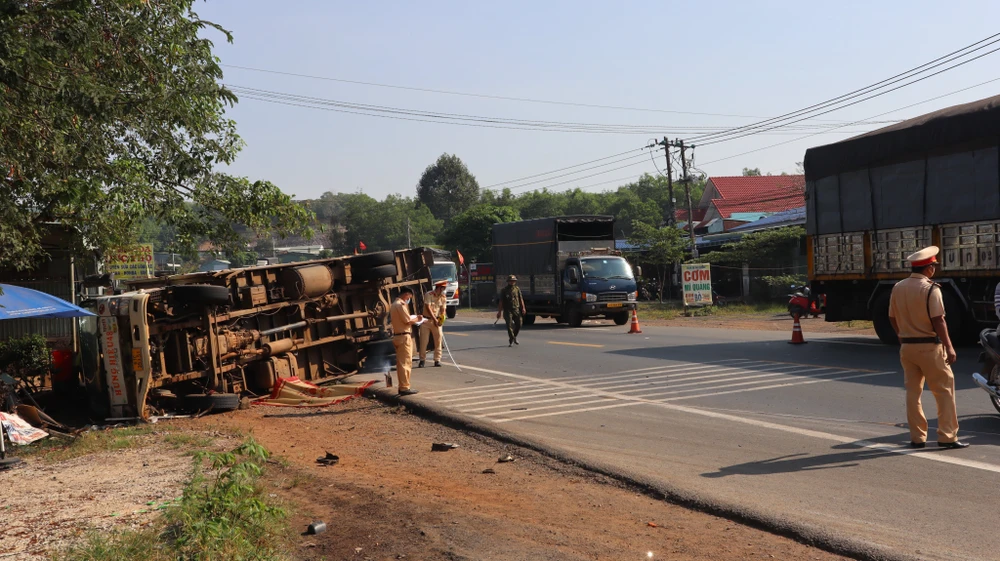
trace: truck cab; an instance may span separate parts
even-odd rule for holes
[[[624,325],[628,320],[630,310],[635,309],[637,297],[637,285],[631,266],[624,258],[609,251],[591,251],[589,252],[576,252],[574,256],[566,258],[562,271],[562,291],[563,301],[567,303],[564,314],[558,319],[574,326],[580,324],[585,317],[602,317],[613,320],[617,325]]]
[[[449,319],[456,317],[458,306],[459,308],[459,294],[458,271],[456,264],[451,261],[443,261],[436,258],[430,268],[432,284],[443,280],[448,282],[445,293],[446,299],[446,314]]]

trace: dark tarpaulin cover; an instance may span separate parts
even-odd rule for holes
[[[613,216],[589,215],[553,217],[498,224],[493,225],[493,242],[494,272],[498,275],[533,275],[554,274],[556,269],[557,234],[561,225],[585,226],[592,223],[613,223]]]
[[[807,181],[814,181],[839,173],[855,170],[912,156],[921,156],[934,150],[987,139],[996,139],[1000,133],[1000,95],[973,102],[949,107],[836,143],[807,149],[804,164]]]

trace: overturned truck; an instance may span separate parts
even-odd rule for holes
[[[224,410],[237,408],[242,394],[265,395],[280,378],[295,377],[315,383],[340,380],[364,369],[375,359],[384,362],[376,367],[383,370],[392,347],[388,309],[401,288],[410,287],[414,293],[413,310],[422,309],[421,295],[429,290],[432,253],[422,248],[302,262],[132,281],[124,294],[96,297],[84,303],[98,316],[81,319],[81,365],[92,411],[103,418],[145,418],[159,410]]]

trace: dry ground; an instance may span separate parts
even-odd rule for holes
[[[190,420],[162,421],[131,448],[59,461],[36,455],[26,459],[27,466],[0,475],[7,526],[0,540],[0,559],[44,559],[46,550],[77,540],[88,528],[123,528],[149,523],[158,505],[177,496],[190,470],[190,451],[197,448],[232,448],[239,440],[234,434],[251,434],[276,455],[265,477],[273,499],[288,505],[294,530],[288,558],[298,560],[387,560],[391,559],[496,560],[613,560],[630,559],[725,560],[766,559],[827,561],[842,558],[769,533],[639,495],[603,478],[530,452],[450,429],[367,399],[358,399],[334,408],[310,410],[264,407]],[[328,531],[318,535],[298,535],[313,520],[325,521]],[[341,457],[338,465],[321,467],[314,460],[328,451]],[[461,447],[447,452],[431,452],[433,442],[454,442]],[[499,456],[514,455],[514,463],[498,463]]]

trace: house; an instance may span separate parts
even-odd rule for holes
[[[716,234],[730,231],[743,225],[756,222],[773,214],[805,206],[804,191],[805,180],[803,175],[783,175],[779,176],[751,176],[713,177],[708,179],[703,195],[696,209],[693,209],[694,227],[696,234]],[[689,222],[686,210],[678,210],[675,215],[678,226],[686,230]]]
[[[799,207],[776,213],[758,220],[732,228],[729,232],[738,233],[748,233],[791,226],[804,226],[806,222],[806,206]]]

